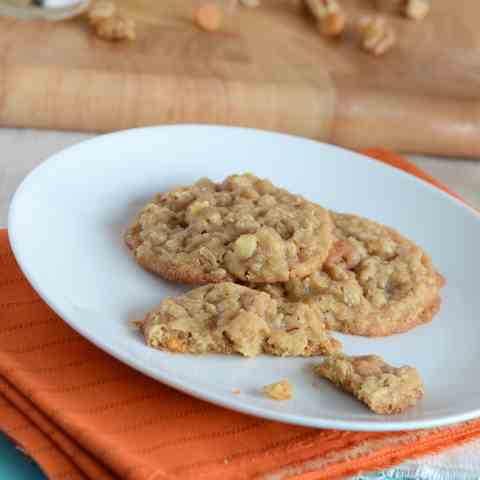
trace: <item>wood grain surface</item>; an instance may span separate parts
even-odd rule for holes
[[[295,0],[264,0],[259,9],[239,8],[234,15],[228,15],[221,31],[210,33],[199,31],[190,20],[199,0],[119,0],[122,10],[138,20],[138,38],[135,42],[109,43],[92,35],[84,18],[57,23],[0,18],[0,125],[101,132],[154,124],[201,122],[247,126],[292,133],[355,148],[378,145],[402,151],[469,157],[480,156],[480,31],[477,27],[480,11],[479,0],[434,0],[431,15],[423,22],[414,22],[395,15],[387,15],[400,37],[397,46],[382,58],[373,57],[359,50],[355,23],[361,15],[375,11],[371,0],[343,0],[350,15],[350,24],[342,40],[327,40],[318,35],[315,24]]]

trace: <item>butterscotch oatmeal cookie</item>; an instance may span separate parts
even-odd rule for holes
[[[416,404],[419,399],[423,397],[424,389],[420,376],[415,368],[408,366],[397,368],[390,366],[380,357],[375,355],[357,356],[350,357],[346,355],[340,354],[326,358],[324,362],[315,368],[316,373],[320,376],[329,380],[342,389],[353,394],[357,398],[368,406],[374,412],[380,414],[392,414],[399,413]]]
[[[441,301],[439,291],[444,282],[443,277],[435,270],[428,255],[419,247],[392,229],[361,217],[330,212],[335,226],[334,233],[336,240],[322,269],[303,279],[293,279],[284,285],[275,287],[277,297],[289,302],[304,302],[318,318],[333,330],[363,336],[384,336],[406,331],[420,324],[429,322],[439,309]]]
[[[146,316],[141,326],[147,345],[161,349],[176,352],[185,352],[201,354],[210,353],[239,353],[249,358],[265,352],[281,356],[305,356],[334,353],[342,345],[330,336],[322,323],[310,316],[303,317],[300,309],[285,312],[269,294],[228,282],[199,287],[183,295],[173,298],[164,299],[157,308]]]
[[[270,181],[260,179],[250,174],[229,176],[221,185],[204,178],[189,187],[178,188],[170,192],[157,195],[154,200],[141,210],[133,224],[126,233],[126,242],[141,265],[167,279],[189,283],[202,284],[235,279],[254,283],[285,282],[291,278],[301,278],[311,273],[321,266],[327,255],[332,242],[332,224],[328,211],[319,206],[275,186]]]

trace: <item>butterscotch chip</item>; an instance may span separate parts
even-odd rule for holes
[[[265,395],[272,399],[281,401],[291,399],[293,395],[293,388],[287,379],[285,379],[278,382],[267,385],[263,387],[263,391]]]
[[[183,295],[163,300],[157,308],[146,316],[141,327],[147,344],[153,347],[174,352],[186,352],[200,354],[210,353],[241,354],[248,357],[253,357],[263,352],[281,356],[306,356],[335,353],[342,345],[330,336],[322,323],[307,313],[304,317],[302,308],[286,309],[268,294],[232,283],[225,282],[199,287]]]
[[[220,185],[205,178],[188,187],[179,188],[167,193],[159,194],[141,210],[133,224],[126,233],[126,241],[138,262],[147,269],[171,280],[197,284],[202,284],[235,279],[254,283],[285,282],[291,278],[304,277],[319,268],[325,259],[332,243],[332,224],[328,211],[298,196],[276,187],[270,181],[260,179],[250,174],[230,176]]]
[[[389,365],[380,357],[375,355],[357,356],[336,355],[326,358],[323,363],[315,368],[316,373],[320,376],[329,380],[342,389],[350,393],[363,402],[374,412],[380,414],[392,414],[399,413],[415,405],[419,399],[423,397],[424,389],[420,376],[415,368],[408,366],[396,368]]]
[[[435,270],[429,257],[422,249],[392,229],[361,217],[331,212],[336,240],[322,269],[302,279],[292,279],[284,285],[270,286],[270,293],[280,301],[302,302],[311,310],[311,314],[330,329],[356,335],[371,336],[383,336],[404,332],[420,324],[429,322],[441,306],[440,289],[444,282],[443,277]]]

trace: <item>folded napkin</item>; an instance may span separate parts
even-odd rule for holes
[[[6,230],[0,232],[0,429],[33,457],[51,479],[102,479],[160,480],[181,479],[190,480],[279,479],[291,478],[307,480],[336,479],[363,471],[376,470],[480,437],[480,420],[439,429],[390,433],[347,432],[299,427],[264,420],[220,408],[180,393],[129,368],[95,347],[66,325],[37,295],[19,270],[9,246]],[[444,189],[440,184],[398,156],[384,150],[369,150],[364,153],[421,177]]]

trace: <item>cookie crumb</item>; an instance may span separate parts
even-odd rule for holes
[[[142,330],[143,326],[143,320],[132,320],[130,321],[129,322],[130,328],[134,330]]]
[[[278,401],[287,400],[291,399],[293,395],[293,388],[287,379],[285,379],[278,382],[267,385],[263,387],[263,393],[270,398]]]

